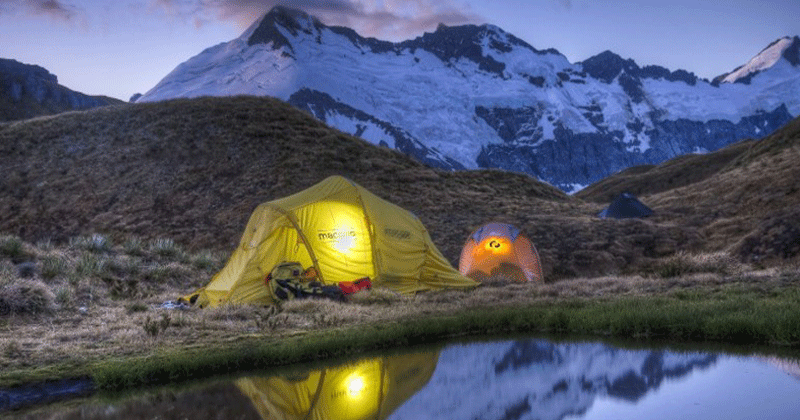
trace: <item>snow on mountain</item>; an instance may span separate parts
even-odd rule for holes
[[[598,397],[605,396],[635,402],[658,389],[665,382],[683,377],[697,370],[707,369],[716,363],[718,357],[712,354],[638,350],[623,350],[597,343],[557,344],[542,340],[528,340],[448,346],[440,354],[437,367],[427,385],[413,396],[390,416],[390,420],[419,419],[526,419],[557,420],[587,412]]]
[[[780,61],[784,61],[789,65],[795,67],[800,66],[800,61],[798,56],[800,52],[800,39],[796,35],[794,38],[784,37],[777,40],[772,43],[751,59],[744,65],[739,67],[730,73],[718,77],[722,83],[734,83],[738,82],[749,84],[752,77],[760,72],[771,68],[776,65]]]
[[[710,83],[682,70],[673,71],[657,66],[641,66],[607,51],[574,65],[556,50],[538,50],[494,25],[444,27],[415,39],[396,43],[361,37],[350,28],[330,27],[302,12],[277,6],[234,40],[209,48],[180,65],[137,101],[155,101],[178,97],[238,95],[267,95],[286,100],[332,126],[371,141],[401,150],[433,166],[448,169],[493,167],[527,173],[569,191],[635,164],[657,163],[683,153],[715,149],[746,137],[762,137],[800,113],[800,69],[792,63],[797,61],[796,48],[781,41],[762,52],[764,64],[779,51],[782,58],[767,67],[753,65],[749,83]]]

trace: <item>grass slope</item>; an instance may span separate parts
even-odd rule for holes
[[[658,167],[627,171],[627,176],[670,174],[683,176],[673,189],[656,188],[642,197],[658,214],[645,220],[598,220],[594,215],[602,205],[570,196],[524,175],[498,171],[444,172],[428,168],[395,151],[374,146],[330,128],[279,101],[267,98],[238,97],[193,99],[119,106],[0,124],[0,224],[0,384],[86,373],[108,388],[139,385],[166,378],[181,379],[248,366],[256,359],[266,366],[285,363],[287,350],[299,361],[420,342],[444,340],[467,333],[577,333],[613,337],[750,344],[797,349],[800,342],[800,279],[797,268],[800,209],[797,189],[800,130],[797,120],[768,138],[727,148],[718,159],[712,154],[675,160]],[[349,302],[305,301],[264,308],[247,306],[185,311],[161,310],[160,303],[205,284],[231,253],[254,206],[298,191],[334,174],[343,175],[418,215],[443,253],[455,263],[465,238],[475,227],[492,220],[511,222],[527,233],[541,253],[547,284],[511,284],[495,278],[473,292],[443,292],[404,297],[377,290]],[[661,178],[631,180],[643,188]],[[695,165],[706,168],[689,177]]]
[[[629,271],[641,263],[699,245],[695,231],[674,225],[660,225],[638,220],[606,221],[594,218],[595,207],[524,175],[492,170],[469,172],[444,172],[431,169],[398,152],[376,146],[337,131],[279,101],[270,98],[236,97],[178,100],[147,104],[130,104],[0,125],[0,171],[9,175],[0,180],[0,231],[34,242],[46,238],[60,243],[72,236],[99,233],[118,239],[133,235],[146,239],[168,237],[190,249],[232,250],[236,245],[249,214],[260,203],[295,193],[333,174],[346,176],[381,197],[412,211],[421,219],[445,257],[456,263],[466,237],[477,227],[492,220],[513,223],[527,233],[541,253],[546,277],[551,278]]]

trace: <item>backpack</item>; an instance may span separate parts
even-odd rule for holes
[[[289,262],[285,261],[276,265],[265,278],[265,284],[275,298],[282,300],[289,300],[298,297],[298,287],[304,271],[302,265],[297,262]]]
[[[274,267],[270,273],[265,279],[265,284],[269,289],[276,300],[290,300],[298,298],[325,298],[340,301],[344,301],[344,295],[338,286],[327,286],[316,281],[316,271],[311,268],[305,271],[299,262],[281,262]]]

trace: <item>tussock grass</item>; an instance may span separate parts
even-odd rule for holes
[[[0,350],[0,385],[54,377],[89,375],[109,389],[152,384],[168,379],[178,381],[213,375],[358,354],[362,352],[425,343],[434,343],[467,336],[515,334],[583,334],[597,337],[672,340],[680,342],[710,341],[800,350],[800,272],[795,266],[757,271],[724,253],[678,253],[652,262],[652,271],[635,275],[574,278],[542,284],[518,283],[497,275],[473,291],[444,291],[405,296],[380,288],[359,292],[344,303],[325,300],[296,300],[267,307],[236,305],[200,310],[166,310],[160,304],[208,282],[211,274],[207,265],[221,266],[225,256],[208,251],[161,254],[145,243],[132,255],[122,239],[107,246],[102,252],[92,252],[82,240],[40,248],[23,242],[22,246],[41,268],[29,279],[20,279],[10,256],[0,257]],[[43,269],[51,263],[56,269]]]
[[[0,287],[0,316],[4,315],[21,314],[35,314],[50,313],[54,311],[55,307],[55,297],[51,290],[41,281],[24,279],[13,282],[10,282]]]
[[[684,252],[678,252],[678,253],[665,259],[659,260],[644,269],[645,273],[652,274],[663,278],[680,277],[691,274],[702,273],[714,273],[727,275],[741,273],[747,270],[747,266],[726,252],[704,253],[697,254]]]
[[[26,250],[22,241],[18,236],[10,235],[0,236],[0,255],[9,258],[14,263],[22,262],[29,258],[29,254]]]

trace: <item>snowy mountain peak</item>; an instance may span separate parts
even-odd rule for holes
[[[285,47],[292,50],[291,42],[285,37],[283,31],[287,32],[293,36],[297,36],[302,32],[311,35],[314,30],[318,31],[325,26],[317,19],[301,11],[280,6],[276,6],[260,19],[255,29],[246,31],[247,39],[247,44],[251,46],[258,44],[267,44],[272,43],[274,49]]]
[[[770,44],[745,64],[735,69],[731,72],[717,77],[713,80],[718,83],[740,83],[749,84],[752,77],[765,70],[772,68],[783,59],[793,67],[800,66],[800,40],[799,36],[791,37],[786,36],[778,39]]]
[[[209,48],[181,64],[136,102],[147,102],[179,97],[243,95],[265,95],[279,98],[309,112],[323,122],[368,141],[407,153],[430,165],[445,169],[497,168],[528,173],[570,192],[633,164],[658,163],[682,153],[715,150],[739,139],[762,137],[800,113],[800,70],[797,38],[782,38],[762,52],[762,63],[778,63],[770,67],[751,65],[762,72],[747,86],[729,83],[711,84],[689,72],[650,65],[641,66],[608,50],[575,65],[556,50],[539,50],[495,25],[438,26],[436,30],[399,43],[363,37],[350,28],[326,25],[302,11],[276,6],[236,39]]]
[[[620,56],[607,50],[580,63],[587,74],[606,83],[610,83],[623,71],[629,75],[633,76],[637,75],[640,69],[638,65],[631,59],[624,59]]]

